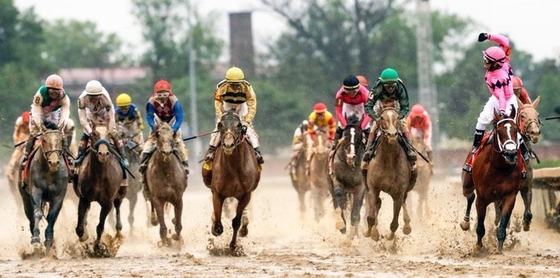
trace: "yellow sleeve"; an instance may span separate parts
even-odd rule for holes
[[[220,88],[223,88],[223,86],[219,86],[221,87],[217,87],[214,93],[214,97],[215,103],[214,102],[216,118],[220,120],[223,114],[222,108],[223,110],[223,105],[222,103],[221,96],[224,90]]]
[[[257,102],[256,95],[252,87],[253,86],[248,85],[247,87],[248,89],[246,102],[248,107],[248,112],[244,119],[247,122],[252,122],[255,116],[257,107]]]

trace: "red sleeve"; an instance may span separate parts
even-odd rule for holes
[[[522,90],[519,97],[520,101],[524,104],[528,104],[532,103],[532,102],[528,94],[528,93],[525,88],[522,88]]]
[[[341,123],[342,126],[346,126],[346,120],[343,115],[342,112],[343,98],[342,100],[343,87],[341,87],[336,94],[335,101],[335,111],[337,120]]]

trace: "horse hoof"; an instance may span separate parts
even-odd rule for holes
[[[31,238],[31,242],[30,243],[34,245],[36,244],[40,244],[40,237],[36,236],[34,236]]]
[[[223,227],[220,225],[214,225],[212,228],[212,233],[214,236],[218,236],[222,234],[223,232]]]
[[[403,232],[405,235],[409,235],[411,232],[411,228],[410,226],[407,226],[403,227]]]
[[[378,231],[376,230],[372,230],[371,235],[370,235],[372,239],[372,240],[377,241],[379,241],[380,237],[380,235]]]
[[[89,236],[88,235],[84,235],[81,237],[79,237],[79,241],[82,242],[84,242],[88,240],[89,238]]]
[[[172,237],[173,240],[178,241],[182,238],[181,237],[180,234],[173,234]]]
[[[366,237],[370,237],[371,233],[371,231],[370,230],[366,230],[363,232],[363,236]]]
[[[530,229],[530,223],[524,223],[523,226],[523,230],[525,231],[529,231]]]
[[[387,240],[393,240],[395,238],[395,234],[396,233],[392,232],[387,236]]]
[[[467,231],[470,229],[470,222],[463,221],[460,224],[460,228],[461,226],[462,230]]]
[[[248,227],[245,225],[243,225],[239,231],[239,236],[242,237],[246,237],[248,234]]]

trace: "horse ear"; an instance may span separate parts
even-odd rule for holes
[[[532,103],[533,107],[536,109],[540,101],[540,94]]]

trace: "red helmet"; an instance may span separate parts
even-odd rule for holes
[[[523,83],[520,77],[513,75],[512,78],[513,84],[513,88],[516,89],[521,89],[519,88],[523,87]]]
[[[22,113],[21,116],[24,123],[29,123],[30,119],[30,112],[28,111],[26,111]]]
[[[366,79],[367,78],[361,75],[357,75],[359,76],[356,76],[359,81],[360,84],[366,87],[370,86],[368,84],[368,80]]]
[[[420,115],[424,113],[425,111],[425,110],[421,104],[415,104],[412,108],[410,113],[416,115]]]
[[[314,112],[317,113],[322,113],[326,112],[327,108],[325,104],[321,102],[320,102],[316,104],[315,104],[314,108]]]
[[[166,91],[171,92],[171,87],[170,83],[165,80],[159,80],[159,81],[155,83],[154,88],[154,93],[157,93],[161,91]]]

